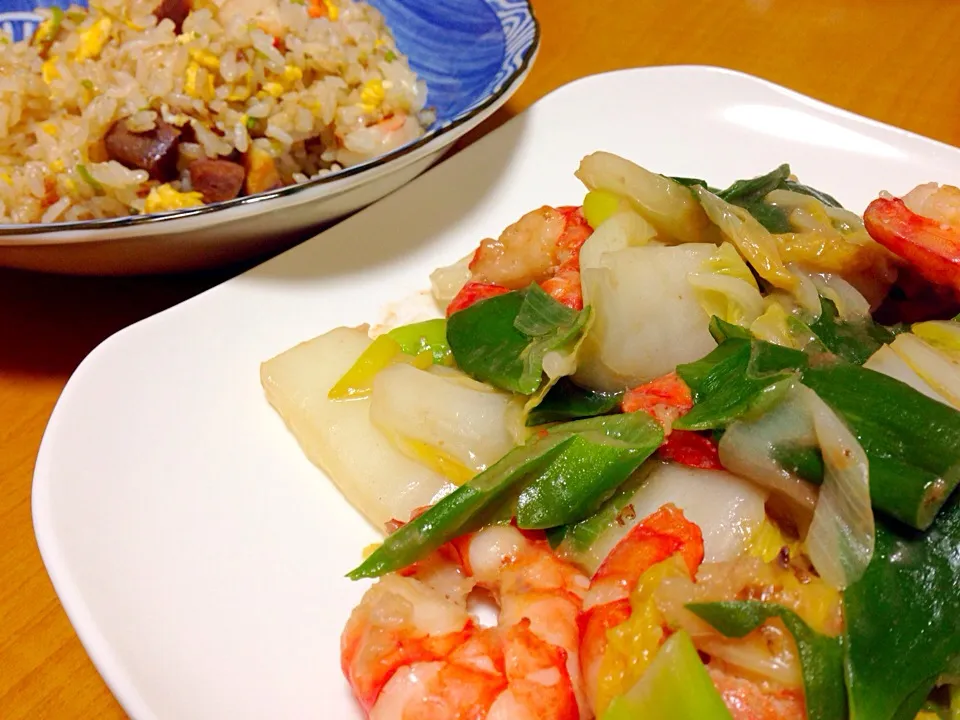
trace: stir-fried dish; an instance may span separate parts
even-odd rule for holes
[[[396,46],[380,12],[359,0],[100,0],[84,7],[41,9],[44,18],[30,39],[14,43],[0,30],[0,223],[47,223],[165,212],[262,193],[313,179],[386,153],[422,135],[434,114],[425,108],[426,90]]]
[[[581,205],[535,209],[430,280],[445,317],[397,327],[371,338],[367,327],[335,329],[263,363],[263,388],[306,452],[386,537],[364,552],[350,578],[377,578],[344,626],[341,648],[342,672],[369,718],[674,719],[947,720],[960,715],[960,414],[960,189],[929,183],[897,198],[882,193],[859,217],[826,193],[801,184],[786,166],[720,190],[704,180],[661,176],[615,155],[598,152],[583,159],[576,174],[588,189]],[[497,621],[487,624],[473,611],[481,598],[496,605]]]

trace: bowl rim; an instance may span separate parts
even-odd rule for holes
[[[443,124],[428,130],[421,136],[410,142],[364,162],[303,182],[264,192],[200,206],[165,212],[123,216],[119,217],[47,223],[0,223],[0,238],[20,237],[56,233],[114,229],[168,222],[185,218],[206,215],[233,208],[252,205],[280,198],[288,198],[308,190],[354,179],[366,172],[380,169],[417,151],[441,137],[471,121],[499,102],[506,95],[515,91],[517,79],[525,76],[537,54],[542,36],[541,26],[530,0],[523,0],[533,26],[533,35],[529,44],[523,51],[520,62],[515,69],[505,76],[498,86],[481,101]],[[493,5],[489,0],[482,0],[488,5]]]

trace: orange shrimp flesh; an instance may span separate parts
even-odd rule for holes
[[[509,292],[509,289],[504,286],[488,283],[469,281],[461,289],[449,304],[446,309],[445,313],[447,317],[474,304],[479,301],[500,295]]]
[[[445,718],[540,720],[577,720],[588,717],[580,672],[577,621],[589,581],[573,566],[552,554],[544,540],[525,535],[512,526],[492,526],[452,543],[402,573],[385,576],[369,590],[351,616],[341,638],[341,660],[344,673],[362,707],[374,720],[431,720]],[[466,612],[467,597],[476,586],[488,591],[500,605],[498,626],[483,628]]]
[[[708,672],[715,686],[719,692],[733,720],[806,720],[807,716],[805,706],[803,692],[798,689],[768,687],[763,684],[743,678],[726,670],[723,662],[711,661],[708,666]]]
[[[674,421],[692,409],[694,403],[690,389],[675,371],[626,392],[621,402],[622,412],[644,411],[664,427],[665,439],[659,451],[660,458],[701,469],[723,470],[720,462],[717,443],[711,438],[696,432],[671,429]]]
[[[675,371],[626,392],[621,401],[621,408],[623,412],[643,411],[659,422],[668,432],[673,422],[692,408],[694,403],[691,390]]]
[[[702,535],[698,526],[686,519],[681,511],[672,505],[665,505],[636,525],[614,548],[594,574],[585,602],[585,609],[580,621],[581,639],[581,662],[588,696],[595,713],[600,714],[605,710],[605,703],[599,692],[599,683],[610,631],[628,620],[632,612],[629,596],[643,574],[650,568],[678,553],[692,577],[702,561],[704,552]]]
[[[447,316],[481,300],[512,290],[522,289],[536,282],[556,300],[576,310],[583,309],[579,262],[580,248],[593,232],[578,206],[551,207],[544,206],[526,214],[503,231],[497,239],[484,239],[475,252],[469,266],[471,277],[447,308]]]
[[[864,214],[864,225],[873,239],[903,259],[920,273],[928,282],[952,288],[955,293],[960,293],[960,189],[950,186],[920,185],[903,198],[881,197],[871,202]]]

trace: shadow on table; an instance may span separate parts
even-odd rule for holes
[[[5,269],[0,271],[0,377],[11,375],[32,376],[65,376],[70,374],[87,354],[104,339],[120,329],[196,294],[224,280],[236,271],[226,274],[222,271],[165,277],[127,277],[123,278],[71,277]]]
[[[136,277],[73,277],[0,269],[0,379],[53,376],[65,380],[88,353],[109,336],[127,326],[196,295],[270,258],[259,258],[216,270],[185,274]],[[314,280],[387,262],[416,248],[423,240],[456,222],[457,218],[488,194],[508,163],[524,130],[524,116],[514,117],[509,109],[503,108],[457,143],[452,155],[508,121],[513,121],[490,142],[485,141],[475,163],[475,170],[463,183],[435,198],[415,194],[416,202],[405,202],[405,187],[380,202],[391,204],[391,213],[379,214],[375,232],[352,238],[349,245],[332,248],[322,243],[313,243],[282,253],[255,274],[258,279],[282,280]]]

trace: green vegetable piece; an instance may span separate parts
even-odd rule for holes
[[[726,321],[716,316],[712,316],[709,326],[709,331],[718,344],[733,338],[747,339],[748,340],[753,339],[753,335],[746,329],[740,326]]]
[[[804,369],[801,381],[816,392],[844,421],[856,437],[868,456],[870,471],[870,488],[873,507],[912,527],[922,530],[928,527],[960,481],[960,412],[929,398],[898,380],[865,368],[838,362],[831,365]]]
[[[555,489],[558,482],[575,475],[580,478],[588,461],[612,460],[605,448],[615,448],[634,459],[646,452],[637,464],[658,447],[662,439],[662,429],[644,413],[584,420],[558,425],[524,445],[508,452],[503,458],[387,537],[381,546],[347,576],[353,579],[377,576],[401,569],[424,557],[451,539],[482,526],[520,492],[540,482],[542,487]],[[580,519],[571,508],[583,507],[594,509],[614,488],[616,463],[611,463],[611,470],[601,474],[593,467],[593,482],[584,481],[564,496],[571,507],[564,509],[556,507],[558,499],[539,493],[547,507],[540,511],[533,498],[527,498],[525,507],[518,499],[518,523],[523,527],[523,517],[542,518],[552,513],[558,517]],[[583,450],[583,456],[565,451],[578,444]],[[559,525],[569,521],[563,519],[553,524]],[[604,450],[595,452],[597,445]]]
[[[39,48],[41,57],[46,57],[49,50],[58,35],[61,28],[64,16],[63,9],[57,6],[50,6],[51,17],[40,23],[30,40],[30,44]]]
[[[507,498],[516,485],[539,467],[550,462],[573,438],[571,434],[556,433],[545,436],[509,452],[500,460],[388,536],[381,545],[358,567],[347,575],[352,579],[375,577],[404,568],[425,557],[451,539],[482,526],[487,515],[495,511],[500,503]]]
[[[791,166],[784,164],[766,174],[754,178],[737,181],[724,191],[714,191],[720,197],[730,203],[742,207],[747,210],[769,231],[773,233],[789,232],[793,230],[787,212],[782,209],[765,203],[764,199],[768,193],[779,188],[811,196],[828,206],[839,208],[842,207],[836,199],[823,192],[789,179]]]
[[[516,513],[518,527],[525,529],[541,529],[576,523],[590,516],[663,442],[662,427],[645,413],[639,412],[580,420],[559,426],[550,432],[572,433],[574,437],[519,494]]]
[[[886,328],[874,322],[868,317],[858,322],[841,320],[835,304],[829,299],[821,297],[821,315],[817,321],[809,325],[809,328],[826,350],[854,364],[861,365],[883,345],[893,341],[895,334]]]
[[[567,530],[567,526],[560,526],[556,527],[545,529],[545,536],[552,550],[556,550],[562,543],[566,535]]]
[[[410,355],[417,355],[425,351],[431,351],[435,363],[448,365],[452,363],[453,357],[446,338],[446,320],[441,318],[407,325],[395,328],[386,334],[399,344],[403,352]]]
[[[90,173],[84,164],[77,164],[76,169],[81,178],[99,195],[103,193],[104,191],[102,184],[97,181]]]
[[[773,457],[781,467],[803,479],[820,485],[824,480],[825,467],[823,457],[819,447],[787,446],[781,446],[774,447]]]
[[[613,411],[619,406],[623,393],[609,393],[587,390],[578,386],[566,378],[561,378],[549,391],[540,404],[531,411],[526,420],[526,426],[534,426],[554,422],[604,415]]]
[[[745,636],[770,618],[779,617],[796,641],[801,663],[804,684],[806,709],[809,720],[844,720],[846,716],[846,693],[843,680],[843,657],[841,639],[822,635],[814,631],[793,611],[780,605],[758,601],[728,601],[730,602],[693,603],[685,606],[727,637],[740,638]]]
[[[368,397],[372,391],[373,380],[379,372],[391,364],[399,357],[402,350],[398,343],[387,335],[380,335],[367,346],[354,363],[334,385],[328,392],[328,398],[332,400],[342,400]]]
[[[528,337],[536,337],[551,333],[559,327],[572,325],[576,322],[578,315],[576,311],[555,300],[538,285],[533,284],[527,290],[524,296],[524,300],[514,321],[514,327]]]
[[[745,209],[769,231],[773,233],[784,233],[792,230],[787,213],[782,209],[765,203],[764,198],[770,192],[781,187],[790,174],[790,165],[784,164],[769,173],[754,178],[736,181],[727,189],[716,194],[724,200]]]
[[[753,178],[738,180],[726,189],[719,192],[718,196],[730,203],[744,207],[749,203],[759,201],[772,191],[781,187],[790,175],[790,165],[783,164],[768,173]]]
[[[711,187],[706,181],[698,178],[672,176],[664,176],[669,179],[691,189],[696,186],[700,186],[715,194],[720,193],[719,189]]]
[[[873,507],[917,529],[926,528],[960,481],[960,412],[929,398],[896,379],[842,361],[810,368],[807,354],[761,341],[733,338],[723,342],[702,360],[677,367],[678,374],[691,388],[696,402],[692,410],[673,424],[677,429],[700,430],[723,428],[748,412],[756,411],[761,404],[774,399],[767,390],[796,371],[801,373],[801,380],[833,408],[849,426],[867,454],[870,465],[870,487]],[[812,448],[783,448],[783,466],[812,481],[822,481],[822,460]]]
[[[658,464],[654,461],[643,465],[615,491],[613,495],[593,514],[581,521],[564,527],[563,542],[564,553],[576,562],[581,562],[580,555],[588,564],[591,560],[585,556],[602,534],[615,524],[622,522],[621,518],[628,506],[630,501],[649,476],[649,472]]]
[[[705,668],[687,631],[680,630],[669,637],[660,648],[650,665],[635,685],[628,691],[611,702],[603,716],[603,720],[721,720],[731,720],[731,716]]]
[[[842,208],[842,206],[835,198],[824,192],[803,184],[787,179],[781,184],[781,188],[813,197],[829,207]]]
[[[693,409],[674,423],[675,428],[688,430],[703,430],[725,427],[750,410],[762,396],[764,390],[806,366],[808,361],[805,353],[762,341],[733,338],[725,341],[703,359],[677,367],[678,374],[692,389],[695,402]]]
[[[384,60],[389,63],[394,61],[398,58],[395,52],[389,49],[384,56]]]
[[[952,671],[960,654],[960,504],[955,497],[943,510],[928,532],[921,535],[878,517],[874,556],[863,577],[845,591],[844,597],[846,677],[850,698],[851,717],[878,720],[912,719],[941,674]]]
[[[506,390],[526,395],[535,394],[543,380],[542,360],[549,351],[561,349],[576,342],[592,315],[589,307],[578,313],[556,301],[538,286],[534,284],[524,290],[514,291],[480,301],[469,307],[452,315],[447,321],[447,340],[459,368],[476,379]]]

